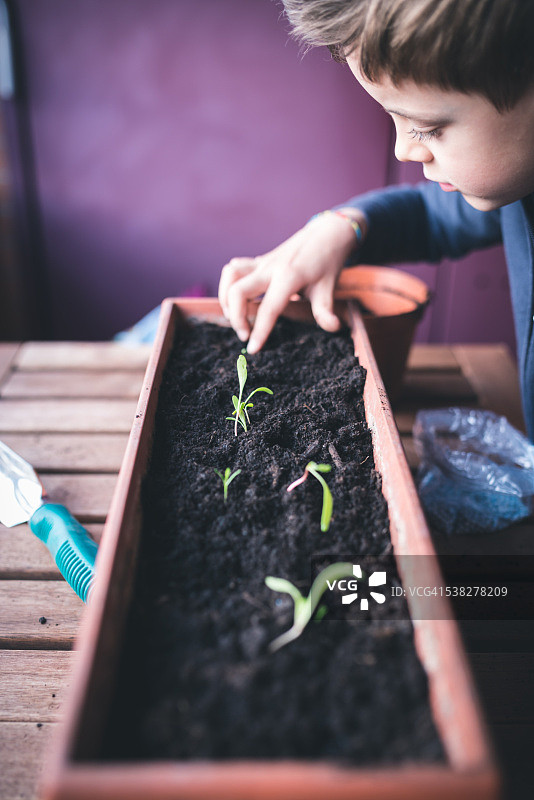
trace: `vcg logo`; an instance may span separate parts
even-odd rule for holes
[[[360,565],[353,565],[353,573],[355,579],[350,578],[330,581],[327,581],[328,588],[332,591],[336,588],[341,592],[350,592],[347,594],[342,594],[342,604],[351,604],[358,599],[358,580],[363,579],[363,574]],[[366,582],[369,587],[383,586],[386,582],[386,571],[373,571]],[[386,596],[381,592],[369,591],[370,596],[378,603],[381,604],[385,602]],[[369,606],[369,602],[367,598],[360,598],[360,610],[368,610]]]

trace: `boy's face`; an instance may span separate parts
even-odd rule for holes
[[[396,86],[388,80],[371,83],[360,74],[357,56],[349,56],[347,60],[349,67],[360,84],[392,117],[396,128],[396,141],[395,154],[398,160],[421,162],[426,179],[438,182],[444,191],[459,191],[470,205],[480,210],[491,210],[515,201],[534,191],[534,90],[526,94],[512,110],[499,113],[491,103],[480,95],[449,91],[408,81]]]

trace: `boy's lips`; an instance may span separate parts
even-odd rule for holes
[[[439,185],[442,190],[446,192],[457,191],[455,186],[449,183],[445,182],[439,182]]]
[[[426,175],[425,174],[425,178],[430,181],[438,183],[438,184],[443,191],[458,191],[456,187],[450,183],[445,181],[441,181],[434,179],[430,178]]]

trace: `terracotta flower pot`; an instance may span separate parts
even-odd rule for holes
[[[430,289],[422,280],[406,272],[389,267],[360,265],[343,270],[337,285],[336,296],[340,298],[355,298],[358,302],[369,338],[380,373],[391,402],[396,400],[400,392],[409,352],[416,328],[422,318],[430,299]]]

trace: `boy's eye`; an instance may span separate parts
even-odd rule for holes
[[[408,131],[408,135],[420,142],[426,142],[430,140],[439,136],[441,132],[441,128],[436,128],[429,131],[421,131],[416,129],[412,129]]]

